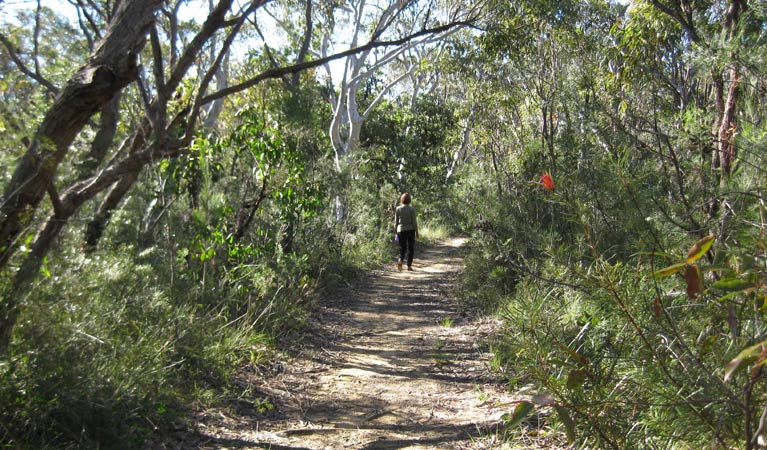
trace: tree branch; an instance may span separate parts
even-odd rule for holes
[[[377,48],[401,45],[419,37],[434,34],[440,33],[453,28],[471,26],[473,22],[469,21],[456,21],[448,24],[432,28],[422,30],[411,35],[399,39],[387,41],[372,41],[362,46],[351,49],[329,56],[310,61],[303,62],[280,68],[274,68],[266,70],[258,75],[243,82],[225,89],[219,91],[207,96],[202,99],[202,105],[247,89],[254,86],[263,81],[269,79],[279,78],[287,74],[291,74],[320,66],[332,61],[358,54],[362,52]]]
[[[20,71],[43,86],[54,96],[59,94],[59,89],[44,77],[37,72],[31,70],[20,58],[15,50],[12,42],[4,34],[0,33],[0,41],[6,49],[10,58]]]

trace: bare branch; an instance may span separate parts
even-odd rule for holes
[[[313,1],[307,1],[307,4],[305,14],[305,30],[303,38],[302,45],[296,60],[297,63],[301,63],[306,61],[306,58],[310,48],[311,38],[313,33],[312,8]],[[295,72],[289,84],[294,88],[298,86],[299,80],[299,72]]]
[[[416,33],[399,39],[386,41],[372,41],[364,45],[341,52],[325,57],[310,61],[303,62],[280,68],[269,69],[256,76],[236,85],[230,87],[207,96],[203,99],[202,103],[206,104],[210,102],[247,89],[256,85],[262,81],[281,77],[285,75],[303,71],[323,65],[329,62],[351,56],[377,48],[395,46],[399,46],[419,37],[442,32],[454,28],[471,26],[473,22],[467,21],[458,21],[436,27],[422,30]]]
[[[57,96],[60,90],[38,72],[33,71],[22,61],[17,53],[13,44],[4,34],[0,33],[0,42],[6,50],[11,59],[18,68],[23,73],[40,84],[52,94]]]
[[[41,8],[41,4],[40,0],[37,0],[37,7],[35,13],[35,21],[33,41],[33,58],[35,69],[35,74],[40,74],[39,55],[39,37],[41,29],[40,18]]]
[[[157,136],[158,140],[162,141],[164,139],[166,111],[167,107],[167,100],[170,93],[166,90],[164,75],[164,67],[163,63],[162,50],[156,24],[150,28],[150,37],[153,59],[153,73],[157,89],[157,98],[154,103],[157,110],[152,110],[153,122],[153,127]]]
[[[206,104],[204,94],[208,89],[213,78],[219,69],[231,46],[248,16],[264,4],[261,2],[254,2],[243,13],[229,32],[216,59],[206,73],[201,82],[190,117],[187,123],[185,135],[190,140],[196,125],[196,121],[199,116],[201,108]]]

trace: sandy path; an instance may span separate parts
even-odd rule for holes
[[[493,326],[461,318],[451,305],[449,294],[452,281],[460,269],[458,248],[463,242],[452,238],[419,254],[413,271],[378,270],[328,303],[317,320],[318,333],[293,361],[284,364],[282,372],[264,381],[259,390],[268,394],[279,411],[270,418],[253,417],[248,420],[215,420],[197,430],[210,438],[205,448],[340,449],[467,449],[498,448],[495,425],[502,414],[509,411],[511,398],[487,371],[488,355],[481,341]]]

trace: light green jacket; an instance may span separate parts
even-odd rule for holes
[[[395,212],[395,229],[397,233],[404,231],[414,230],[418,233],[418,227],[415,208],[408,204],[398,206]]]

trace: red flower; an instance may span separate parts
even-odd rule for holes
[[[554,191],[555,187],[554,181],[549,172],[545,172],[540,178],[540,182],[544,187],[545,188],[550,191]]]

